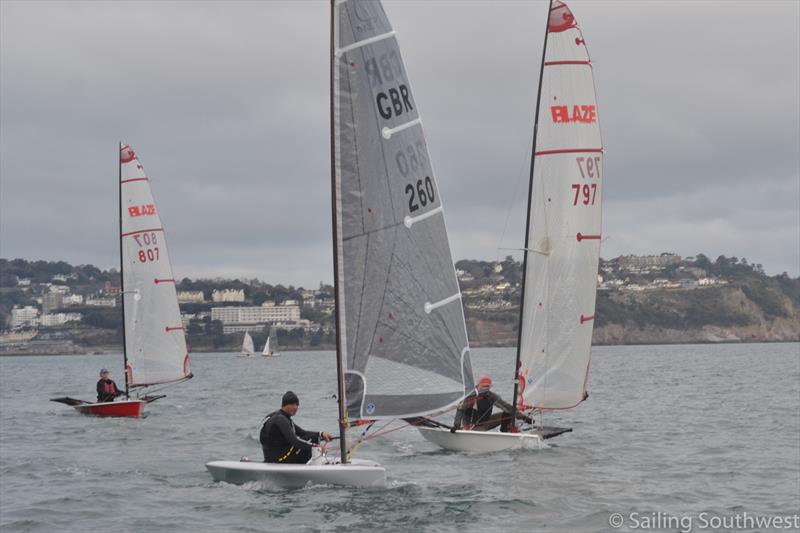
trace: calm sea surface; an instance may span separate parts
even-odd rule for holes
[[[693,531],[702,531],[699,516],[790,515],[800,513],[800,344],[755,344],[751,345],[602,347],[593,351],[589,401],[572,411],[546,417],[546,423],[571,425],[575,432],[552,440],[550,449],[479,455],[456,454],[439,450],[408,427],[363,445],[358,456],[379,461],[387,468],[387,487],[371,489],[315,487],[291,491],[213,483],[203,464],[212,459],[260,458],[258,432],[262,416],[276,407],[283,392],[290,388],[302,397],[297,422],[307,429],[335,431],[334,358],[330,352],[288,353],[273,359],[241,359],[229,354],[197,354],[191,362],[196,379],[167,390],[168,397],[150,405],[145,419],[103,419],[81,416],[69,407],[47,401],[62,394],[91,400],[99,367],[121,369],[121,356],[0,357],[0,528],[4,531],[168,531],[172,532],[233,531],[609,531],[609,515],[619,511],[625,520],[622,530],[644,530],[642,518],[677,517],[693,517]],[[496,383],[509,374],[515,352],[510,349],[477,349],[472,352],[476,374],[491,373]],[[124,382],[119,369],[111,377]]]

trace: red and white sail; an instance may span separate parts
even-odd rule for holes
[[[530,205],[530,218],[520,351],[520,369],[521,401],[526,405],[549,409],[561,409],[575,406],[585,398],[595,309],[595,298],[601,234],[602,165],[603,153],[592,65],[583,35],[572,13],[564,3],[555,1],[551,4],[539,102]]]
[[[128,145],[122,144],[120,148],[120,202],[123,294],[122,299],[124,306],[128,384],[132,387],[174,382],[190,377],[189,359],[178,305],[174,278],[166,244],[165,234],[152,193],[149,180],[135,153]]]

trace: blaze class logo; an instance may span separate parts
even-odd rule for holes
[[[140,206],[133,206],[128,208],[129,215],[130,217],[151,216],[156,214],[156,209],[154,204],[145,204]]]
[[[593,123],[597,121],[596,109],[595,105],[572,105],[571,110],[569,105],[560,105],[558,106],[551,106],[551,112],[553,123]]]

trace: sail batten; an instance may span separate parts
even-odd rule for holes
[[[549,16],[538,106],[532,180],[529,200],[531,213],[527,233],[526,250],[541,252],[527,254],[520,339],[520,365],[519,372],[520,396],[523,404],[544,409],[563,409],[573,407],[585,399],[595,307],[596,285],[601,237],[602,171],[603,151],[592,66],[583,35],[571,11],[563,2],[553,1]]]
[[[356,0],[334,4],[333,104],[334,164],[335,247],[337,259],[338,326],[346,386],[348,418],[388,418],[426,414],[456,403],[473,385],[465,323],[461,305],[448,305],[459,292],[443,217],[443,209],[420,118],[394,32],[379,1]]]
[[[122,301],[125,333],[126,380],[129,387],[140,387],[177,382],[191,377],[188,354],[178,305],[174,278],[167,248],[165,234],[147,176],[134,151],[127,145],[122,144],[120,148],[120,218],[121,261],[123,281]]]

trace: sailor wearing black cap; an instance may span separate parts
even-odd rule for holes
[[[296,394],[288,390],[283,396],[281,409],[267,415],[260,433],[260,439],[264,456],[264,462],[273,463],[286,463],[305,464],[311,457],[311,448],[322,440],[331,441],[331,435],[325,432],[312,432],[304,430],[293,422],[292,418],[296,413],[299,407],[299,399]]]

